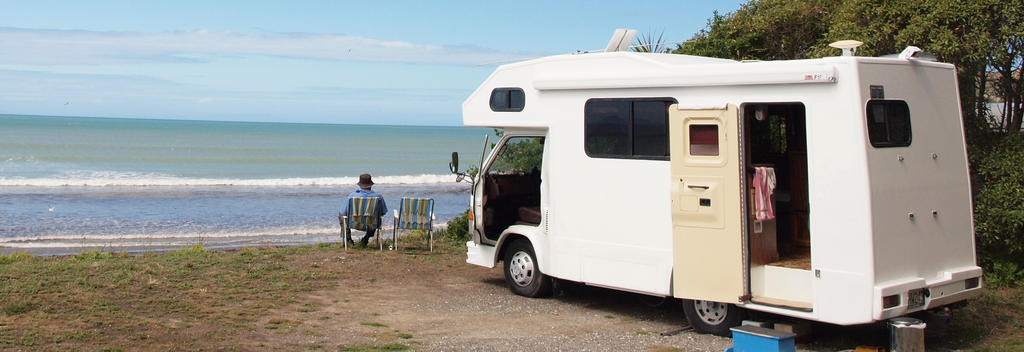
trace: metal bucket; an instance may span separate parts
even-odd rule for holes
[[[925,333],[926,323],[918,319],[906,317],[892,318],[888,322],[890,337],[890,351],[895,352],[925,352]]]

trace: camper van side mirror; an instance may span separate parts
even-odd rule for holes
[[[452,152],[451,158],[451,162],[449,164],[451,173],[458,173],[459,160],[458,153],[456,152]]]

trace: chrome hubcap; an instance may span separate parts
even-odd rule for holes
[[[717,325],[724,321],[728,313],[728,304],[708,301],[695,300],[693,301],[698,317],[705,323],[709,325]]]
[[[521,251],[514,254],[508,264],[511,276],[514,283],[519,286],[527,286],[532,283],[534,275],[534,264],[532,259],[528,253]]]

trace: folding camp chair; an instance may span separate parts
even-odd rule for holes
[[[378,197],[355,197],[349,199],[348,210],[348,214],[342,214],[338,216],[342,227],[342,235],[345,248],[347,250],[348,241],[351,237],[351,230],[356,230],[367,231],[371,229],[376,229],[377,240],[381,251],[383,248],[381,238],[381,231],[382,203]]]
[[[433,212],[433,199],[429,198],[417,198],[403,197],[399,209],[394,211],[394,219],[393,239],[396,250],[398,248],[397,233],[398,229],[415,230],[425,230],[429,236],[429,241],[430,251],[432,251],[433,243],[432,223],[435,218]]]

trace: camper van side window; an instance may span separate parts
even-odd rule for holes
[[[523,90],[519,88],[495,88],[492,92],[490,98],[490,107],[492,111],[501,112],[515,112],[522,111],[525,105],[525,94]]]
[[[667,160],[668,152],[667,122],[668,118],[667,107],[676,101],[670,98],[648,98],[646,99],[591,99],[586,102],[584,116],[585,150],[588,156],[602,158],[627,158]]]
[[[891,147],[902,147],[909,146],[911,142],[911,126],[909,108],[906,102],[901,100],[870,100],[867,105],[867,122],[869,138],[871,145],[876,148]]]

